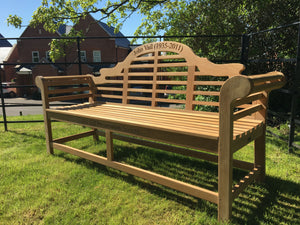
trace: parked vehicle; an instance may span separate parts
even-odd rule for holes
[[[16,88],[14,87],[10,87],[15,85],[15,83],[13,82],[2,82],[3,93],[4,97],[8,97],[12,98],[16,97]]]

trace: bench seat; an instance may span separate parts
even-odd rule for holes
[[[216,153],[219,136],[219,116],[217,113],[199,112],[188,112],[161,108],[161,109],[117,104],[83,104],[71,106],[61,107],[54,109],[46,109],[51,118],[64,121],[67,115],[69,121],[79,124],[78,117],[84,118],[81,125],[86,125],[90,120],[90,124],[94,124],[94,127],[98,129],[107,129],[107,122],[110,130],[147,138],[157,140],[166,141],[174,145],[174,139],[178,142],[176,144],[201,150],[204,150]],[[256,133],[261,134],[261,129],[264,125],[262,120],[250,118],[242,118],[234,122],[234,141],[249,134],[256,137]],[[203,144],[199,138],[210,139],[209,144]],[[178,139],[171,137],[178,136]],[[113,128],[113,123],[116,128]]]

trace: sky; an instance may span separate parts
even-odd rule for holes
[[[41,4],[42,0],[0,0],[0,33],[6,38],[15,38],[20,36],[26,27],[22,27],[21,29],[14,28],[13,26],[7,26],[7,19],[9,15],[17,15],[23,18],[23,22],[22,25],[28,25],[30,20],[33,13]],[[121,30],[124,36],[133,36],[134,32],[141,22],[142,18],[138,15],[134,15],[134,16],[130,18],[123,24],[123,28]],[[12,40],[8,40],[13,44],[16,42]],[[95,19],[99,19],[94,15],[93,15]]]

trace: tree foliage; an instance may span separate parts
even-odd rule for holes
[[[253,1],[241,0],[237,1],[201,0],[193,0],[189,1],[181,1],[172,8],[166,11],[164,17],[159,24],[164,27],[165,35],[173,36],[188,35],[200,36],[203,35],[216,35],[216,37],[184,38],[178,39],[185,43],[197,51],[197,54],[206,56],[212,59],[216,60],[220,59],[229,60],[239,59],[240,55],[241,40],[239,36],[223,37],[225,36],[218,37],[217,35],[233,35],[248,34],[292,23],[300,20],[300,5],[298,0],[259,0]],[[139,28],[136,34],[145,34],[149,33],[148,28],[154,27],[153,23],[157,23],[157,21],[147,19],[148,25]],[[287,49],[286,41],[284,46],[281,50]],[[291,36],[285,35],[285,39]],[[292,44],[288,48],[291,49]],[[262,40],[257,41],[262,43]]]
[[[242,0],[223,1],[215,0],[110,0],[106,1],[100,0],[42,0],[41,5],[34,13],[30,25],[34,26],[38,24],[43,24],[46,31],[55,32],[61,24],[76,24],[79,20],[89,14],[93,14],[95,18],[101,20],[105,19],[109,25],[114,26],[118,32],[122,27],[123,22],[135,13],[142,15],[143,19],[140,25],[134,34],[138,36],[143,35],[156,35],[161,33],[173,36],[180,35],[216,35],[249,33],[272,28],[280,25],[287,24],[300,20],[299,15],[300,9],[299,0],[256,0],[252,1]],[[214,59],[221,57],[225,59],[231,59],[236,57],[240,49],[240,37],[236,38],[231,38],[214,39],[209,42],[204,38],[181,38],[180,41],[187,44],[199,53]],[[22,19],[16,15],[10,15],[8,19],[8,23],[17,27],[20,27]],[[68,35],[79,35],[75,32],[72,32]],[[51,46],[55,46],[54,42]]]

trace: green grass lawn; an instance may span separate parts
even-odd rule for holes
[[[56,150],[54,155],[47,155],[46,150],[43,123],[25,123],[23,124],[8,124],[9,132],[4,132],[0,126],[0,224],[171,224],[217,224],[217,206],[213,204],[127,174]],[[247,188],[234,202],[233,209],[233,216],[230,224],[300,224],[300,151],[296,150],[288,155],[287,143],[268,135],[267,140],[267,175],[265,183],[261,184],[256,183]],[[116,160],[140,167],[212,190],[217,190],[217,168],[216,164],[119,141],[115,141],[115,156]],[[100,155],[105,155],[105,143],[103,137],[99,143],[94,143],[91,136],[80,140],[70,142],[70,146],[75,146]],[[88,129],[83,127],[56,122],[54,126],[54,136],[57,137],[77,133]],[[251,144],[235,154],[236,159],[253,160],[253,148]],[[27,116],[23,117],[10,117],[9,120],[23,120],[42,119],[42,116]],[[234,170],[234,182],[238,182],[244,171]]]

